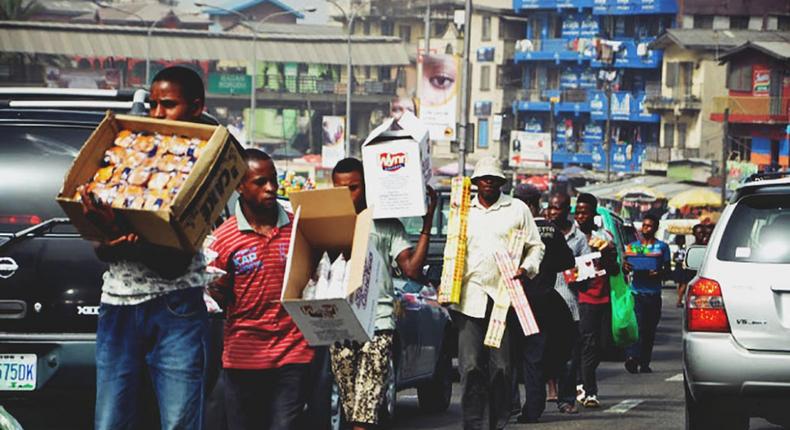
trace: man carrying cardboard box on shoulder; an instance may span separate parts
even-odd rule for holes
[[[370,236],[373,246],[384,260],[386,272],[380,275],[383,280],[378,300],[374,339],[360,345],[336,345],[330,349],[332,371],[338,384],[345,416],[355,429],[373,428],[378,422],[378,410],[384,396],[385,385],[388,375],[388,361],[392,354],[393,334],[395,323],[393,312],[393,284],[390,271],[397,265],[406,277],[418,279],[427,254],[437,197],[435,191],[429,188],[430,201],[427,212],[423,219],[423,227],[416,247],[412,248],[402,224],[398,219],[383,219],[375,220]],[[332,173],[334,187],[348,187],[357,213],[367,208],[363,164],[355,158],[347,158],[338,162]]]
[[[308,389],[308,372],[314,353],[280,301],[294,217],[277,202],[278,179],[273,160],[265,153],[256,149],[246,149],[244,156],[249,167],[237,191],[240,196],[234,215],[222,224],[214,233],[216,240],[210,247],[219,254],[214,264],[227,273],[212,286],[212,295],[225,304],[226,314],[223,359],[225,379],[225,403],[229,430],[246,429],[259,429],[296,430],[296,420],[304,407]]]
[[[133,428],[142,411],[138,401],[140,385],[147,372],[151,377],[158,402],[162,429],[202,429],[208,329],[207,309],[203,297],[203,289],[207,282],[207,256],[150,244],[126,230],[109,206],[98,204],[82,186],[80,192],[85,215],[112,238],[97,246],[97,255],[110,266],[103,276],[101,303],[96,339],[97,392],[96,396],[95,429],[102,430]],[[151,89],[149,116],[162,119],[199,122],[205,99],[203,82],[199,75],[186,67],[170,67],[161,71],[154,77]]]

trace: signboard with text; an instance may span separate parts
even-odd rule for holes
[[[517,168],[551,168],[552,141],[549,133],[536,133],[514,130],[510,136],[510,149],[509,166]]]
[[[251,76],[244,74],[213,73],[208,75],[208,86],[207,90],[209,93],[222,94],[249,94],[251,91]]]

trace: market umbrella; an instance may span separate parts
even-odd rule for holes
[[[618,192],[615,196],[617,199],[625,201],[644,202],[652,202],[663,197],[663,195],[649,187],[645,186],[636,186],[632,187],[626,188]]]
[[[721,195],[706,188],[695,188],[678,194],[669,200],[668,206],[677,209],[688,206],[689,207],[721,207]]]
[[[549,187],[549,181],[547,176],[543,175],[536,176],[531,176],[526,179],[521,183],[523,183],[532,185],[542,192],[548,191]]]

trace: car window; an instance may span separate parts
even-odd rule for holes
[[[85,127],[63,126],[0,125],[0,134],[3,138],[0,144],[0,209],[0,233],[15,232],[50,218],[66,216],[55,199],[60,189],[67,171],[82,145],[94,129]]]
[[[746,197],[737,204],[723,233],[721,244],[717,252],[719,260],[758,263],[790,264],[790,196],[763,195]]]

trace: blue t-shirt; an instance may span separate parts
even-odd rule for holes
[[[639,294],[653,294],[651,295],[661,294],[662,279],[657,277],[649,277],[647,271],[634,271],[632,276],[631,287],[632,291]],[[654,254],[661,253],[661,268],[671,261],[671,252],[668,244],[657,239],[652,245],[645,245],[638,241],[633,242],[630,246],[637,247],[643,246],[647,248],[647,253],[652,253]]]

